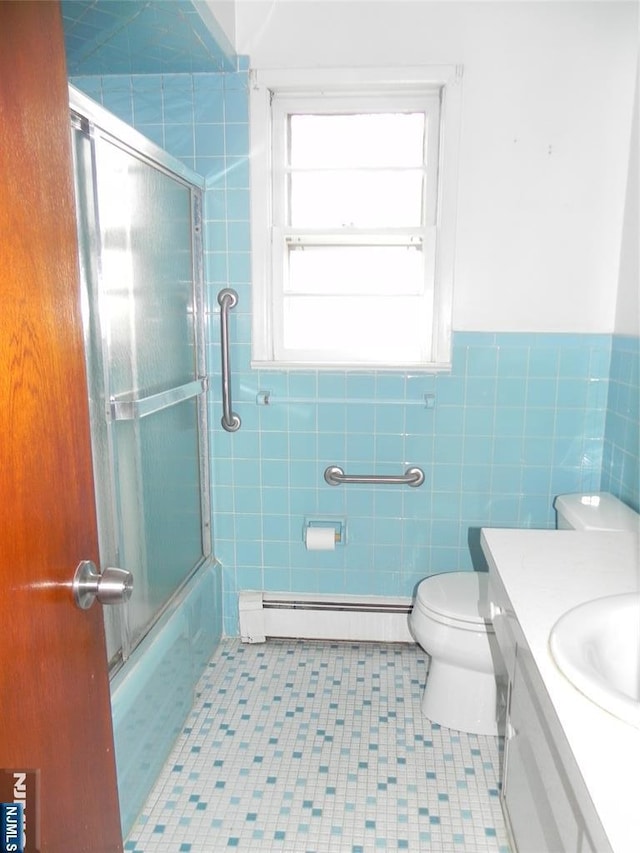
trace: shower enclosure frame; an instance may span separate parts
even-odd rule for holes
[[[190,566],[168,599],[153,615],[140,635],[132,639],[129,628],[126,605],[105,609],[105,625],[111,676],[115,674],[200,569],[212,561],[212,544],[207,402],[208,378],[206,360],[206,320],[203,266],[202,212],[204,180],[168,153],[70,85],[69,92],[71,127],[74,143],[76,193],[80,196],[84,191],[79,173],[81,169],[76,144],[87,145],[91,164],[91,183],[85,203],[83,223],[78,199],[82,314],[84,326],[94,467],[94,473],[101,565],[121,565],[120,545],[122,522],[117,499],[118,479],[115,429],[118,421],[135,420],[193,398],[197,407],[198,457],[202,555],[195,565]],[[108,364],[108,346],[99,310],[95,310],[96,290],[99,297],[103,271],[101,264],[102,251],[98,204],[96,168],[96,147],[103,139],[182,185],[189,191],[191,204],[191,252],[193,283],[193,334],[195,373],[192,382],[141,398],[119,399],[112,393]],[[80,233],[84,226],[84,242]]]

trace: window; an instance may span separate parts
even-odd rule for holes
[[[449,363],[452,287],[454,173],[459,105],[459,71],[440,68],[433,70],[367,73],[362,71],[253,72],[251,97],[252,155],[252,233],[254,272],[253,366],[365,369],[444,369]]]

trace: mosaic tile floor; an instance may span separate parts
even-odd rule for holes
[[[509,853],[498,795],[499,739],[463,734],[431,724],[419,712],[428,659],[417,646],[269,640],[265,645],[244,645],[230,638],[221,643],[199,683],[196,702],[184,730],[125,844],[126,853],[216,853],[220,851],[280,851],[284,853],[359,853],[400,850],[446,853]]]

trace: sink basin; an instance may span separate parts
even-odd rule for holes
[[[590,700],[616,717],[640,729],[640,592],[610,596],[586,602],[565,613],[554,626],[550,635],[550,647],[555,663],[568,680]]]

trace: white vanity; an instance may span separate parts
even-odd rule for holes
[[[639,539],[634,533],[579,531],[482,529],[482,547],[489,564],[489,591],[496,637],[508,671],[509,690],[501,800],[514,847],[519,853],[640,853],[640,729],[603,710],[574,687],[560,671],[549,650],[549,636],[557,620],[574,607],[592,599],[640,590]]]

